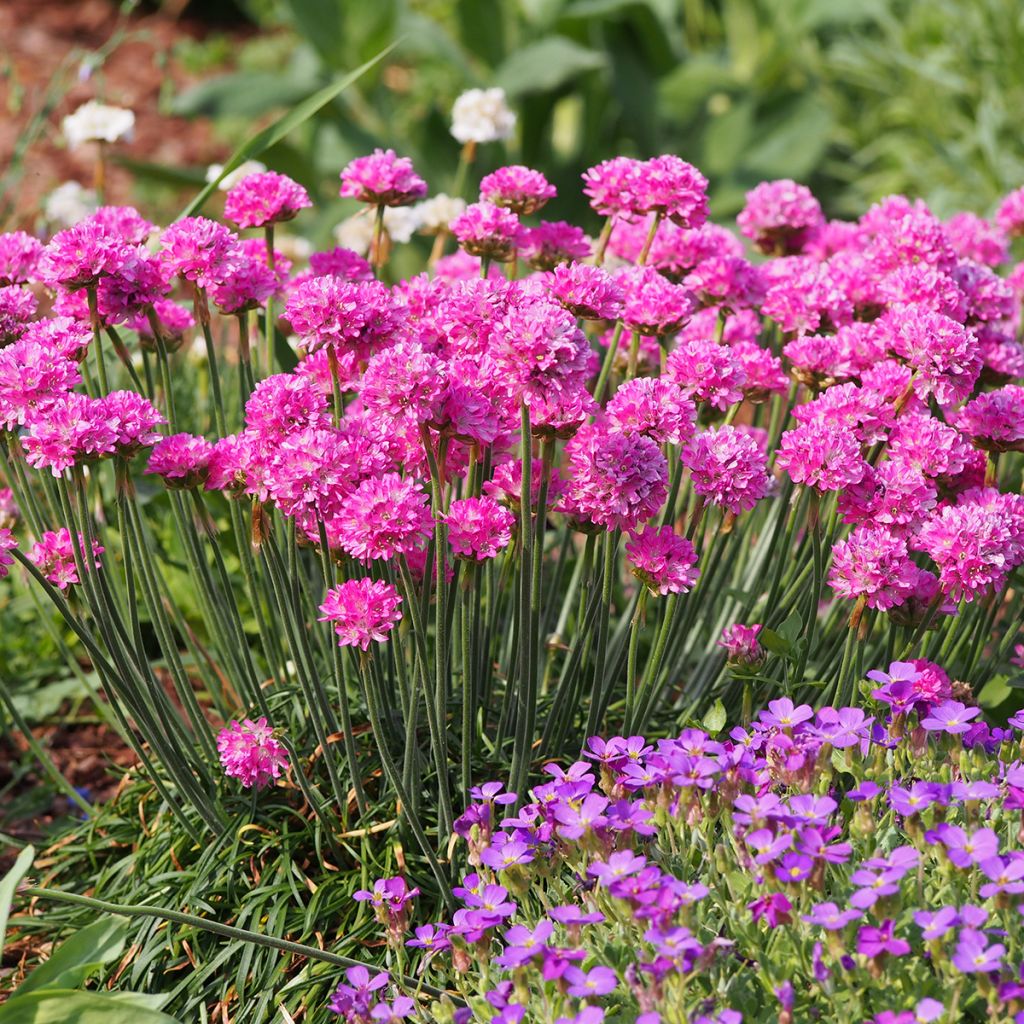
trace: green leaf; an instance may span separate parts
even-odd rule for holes
[[[35,849],[31,845],[25,847],[19,854],[13,866],[0,881],[0,953],[3,949],[6,927],[17,886],[28,871],[35,857]]]
[[[181,1024],[178,1020],[147,1005],[147,999],[128,999],[126,993],[117,995],[69,989],[49,989],[24,995],[16,994],[0,1007],[0,1024]]]
[[[758,639],[762,646],[770,652],[779,656],[786,658],[790,656],[792,652],[792,643],[775,631],[767,628],[763,628],[758,635]]]
[[[244,162],[257,156],[280,141],[296,128],[313,116],[384,57],[397,45],[396,41],[365,63],[307,98],[270,125],[256,133],[238,147],[224,165],[220,176],[207,184],[179,215],[178,219],[194,215],[204,204],[225,176]]]
[[[793,645],[801,635],[803,628],[803,619],[799,611],[794,610],[780,626],[778,632]]]
[[[727,720],[726,709],[721,699],[717,699],[704,717],[702,723],[703,729],[710,735],[717,735],[725,725]]]
[[[512,52],[495,73],[495,81],[511,96],[555,90],[583,73],[607,67],[607,55],[580,45],[563,36],[552,35]]]
[[[181,93],[173,99],[172,112],[179,116],[191,117],[199,115],[251,117],[261,115],[267,111],[296,103],[309,94],[317,83],[315,76],[308,73],[296,75],[268,72],[241,71],[211,78]]]
[[[346,36],[346,5],[335,0],[285,0],[285,5],[289,10],[296,29],[316,50],[330,68],[343,66],[348,42]]]
[[[128,927],[127,919],[106,916],[95,921],[75,933],[58,947],[51,957],[31,972],[17,990],[17,997],[43,989],[61,989],[76,988],[101,966],[117,958],[123,950]]]

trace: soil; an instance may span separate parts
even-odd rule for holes
[[[126,157],[178,167],[203,167],[226,156],[208,123],[171,117],[160,111],[160,99],[166,89],[180,90],[196,82],[174,58],[174,45],[183,38],[200,38],[211,29],[207,21],[198,19],[214,9],[211,0],[193,2],[179,19],[172,14],[182,3],[165,3],[156,10],[121,15],[118,3],[107,0],[1,0],[0,5],[0,37],[3,41],[0,73],[0,171],[7,168],[25,130],[46,103],[47,92],[55,75],[63,75],[64,89],[56,93],[57,103],[46,119],[46,127],[27,152],[23,175],[9,196],[0,196],[0,207],[14,206],[9,221],[0,228],[32,227],[41,198],[68,179],[91,185],[94,159],[91,145],[70,152],[64,145],[60,130],[61,118],[92,98],[132,109],[137,116],[133,141],[122,146]],[[79,73],[79,60],[60,70],[70,55],[98,51],[120,33],[124,35],[97,72],[88,76]],[[125,169],[111,166],[106,183],[108,203],[132,202],[131,176]],[[232,25],[217,24],[217,30],[245,36],[252,31],[239,21]]]

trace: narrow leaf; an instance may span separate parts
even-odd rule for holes
[[[0,953],[3,949],[6,928],[15,893],[19,883],[28,871],[35,857],[34,847],[26,846],[20,853],[13,866],[0,882]]]

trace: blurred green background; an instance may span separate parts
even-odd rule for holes
[[[540,167],[562,188],[557,217],[585,216],[578,189],[580,171],[613,154],[647,155],[674,151],[697,165],[711,178],[714,216],[727,219],[737,213],[746,190],[764,178],[791,177],[811,185],[831,216],[855,216],[878,197],[895,192],[925,197],[942,216],[964,207],[989,213],[1001,195],[1024,182],[1024,153],[1020,144],[1020,112],[1024,107],[1024,5],[1018,0],[365,0],[236,0],[238,11],[263,31],[228,55],[219,27],[178,54],[199,71],[208,60],[211,75],[170,102],[175,113],[213,118],[225,139],[240,138],[259,121],[401,38],[398,49],[310,123],[269,154],[266,162],[301,179],[327,206],[325,217],[337,221],[335,175],[348,159],[376,145],[390,145],[411,156],[436,190],[449,186],[459,150],[447,132],[451,102],[467,87],[501,85],[520,115],[519,132],[507,150],[485,147],[483,167],[511,159]],[[198,0],[187,13],[213,12],[208,0]],[[215,68],[227,55],[234,68],[225,74]]]

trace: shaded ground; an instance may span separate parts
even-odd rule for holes
[[[195,81],[173,56],[175,43],[185,38],[202,38],[210,27],[188,15],[177,20],[165,12],[144,11],[127,16],[119,15],[119,5],[109,0],[1,0],[0,13],[0,174],[8,169],[22,137],[39,111],[54,103],[43,128],[27,152],[19,181],[0,200],[0,207],[16,206],[12,219],[30,225],[42,197],[63,182],[71,179],[91,185],[93,158],[90,146],[71,153],[64,146],[60,131],[60,119],[91,98],[134,109],[136,116],[135,138],[123,151],[136,159],[178,166],[203,166],[224,155],[207,124],[170,117],[161,111],[161,100]],[[132,199],[129,173],[114,166],[107,181],[108,201],[125,203]],[[97,73],[80,75],[81,55],[96,51],[121,38]],[[247,34],[241,25],[227,30]],[[202,14],[204,4],[192,4]]]

